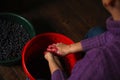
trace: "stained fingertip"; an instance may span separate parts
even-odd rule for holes
[[[56,47],[53,48],[57,51],[59,49]]]
[[[55,49],[51,49],[52,52],[55,52]]]
[[[55,43],[51,44],[53,45],[57,44]]]
[[[51,52],[51,49],[47,48],[46,50],[50,52]]]
[[[50,48],[55,48],[56,46],[56,44],[52,45],[47,46]]]
[[[51,48],[52,46],[53,45],[49,45],[48,48]]]

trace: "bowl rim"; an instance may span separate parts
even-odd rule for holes
[[[32,30],[32,34],[33,34],[31,38],[36,35],[35,29],[34,29],[32,24],[24,17],[20,15],[15,13],[6,12],[2,12],[1,11],[0,16],[6,16],[7,15],[15,17],[20,19],[21,20],[22,20],[30,26],[28,27]]]
[[[26,66],[25,57],[25,52],[27,51],[28,45],[29,47],[36,38],[44,36],[49,35],[61,36],[69,40],[71,44],[75,42],[68,37],[60,33],[54,32],[45,32],[40,34],[39,34],[34,37],[29,41],[27,42],[22,51],[22,67],[25,73],[30,80],[36,80],[30,73]]]

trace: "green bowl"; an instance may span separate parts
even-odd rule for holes
[[[16,23],[23,25],[23,26],[27,32],[29,34],[30,38],[34,37],[36,34],[33,26],[28,20],[21,16],[13,13],[0,13],[0,19],[4,18],[2,19],[7,20],[9,20]],[[21,56],[17,57],[11,60],[6,60],[0,61],[0,64],[9,65],[14,64],[21,60]]]

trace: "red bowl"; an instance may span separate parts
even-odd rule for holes
[[[48,47],[48,45],[53,44],[53,43],[58,43],[58,42],[61,42],[66,44],[71,44],[74,43],[72,40],[66,36],[62,34],[59,34],[59,33],[52,33],[52,32],[49,32],[49,33],[42,33],[42,34],[40,34],[32,38],[31,40],[27,42],[22,51],[22,66],[23,66],[23,69],[26,75],[30,80],[36,80],[36,78],[39,78],[35,76],[39,75],[40,77],[43,77],[43,76],[40,75],[41,74],[43,75],[44,74],[44,77],[50,77],[46,75],[50,74],[48,70],[49,69],[49,67],[48,68],[47,61],[44,60],[44,57],[43,54],[42,54],[46,49]],[[72,53],[64,57],[64,62],[65,62],[65,64],[67,64],[67,66],[66,66],[67,68],[66,68],[68,72],[68,73],[71,73],[72,68],[73,68],[74,64],[76,63],[77,59],[76,59],[76,55]],[[37,71],[39,71],[40,74],[38,74],[38,72]],[[42,56],[39,56],[39,55],[42,55]],[[30,70],[32,69],[33,71]],[[36,67],[37,65],[38,67]],[[32,61],[30,62],[30,61]],[[33,67],[33,66],[35,66]],[[35,73],[36,72],[36,73]]]

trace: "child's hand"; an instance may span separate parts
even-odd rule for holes
[[[54,57],[52,53],[46,51],[45,53],[44,51],[44,56],[47,61],[55,60],[54,59]]]
[[[50,52],[46,51],[44,53],[44,57],[48,62],[48,63],[50,70],[51,74],[53,74],[56,70],[61,69],[59,70],[63,70],[63,68],[60,61],[59,62],[59,58]]]
[[[116,19],[116,21],[120,20],[120,0],[102,0],[104,6],[112,16],[115,21]]]
[[[58,54],[56,55],[64,56],[68,54],[70,50],[70,46],[63,43],[56,43],[58,44],[53,44],[48,46],[47,51],[54,53]]]

